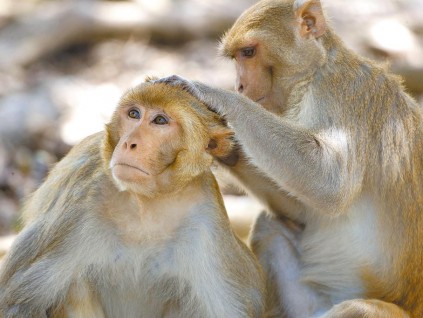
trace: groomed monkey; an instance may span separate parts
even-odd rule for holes
[[[347,48],[326,22],[320,0],[262,0],[246,11],[222,39],[221,53],[235,60],[237,74],[236,93],[210,87],[175,76],[158,81],[181,86],[229,121],[245,154],[228,168],[247,190],[265,203],[271,213],[259,216],[252,234],[251,243],[267,274],[268,302],[268,315],[278,317],[347,317],[423,317],[423,110],[404,90],[399,79],[375,63],[357,55]]]
[[[105,132],[92,135],[81,142],[52,170],[44,183],[27,202],[24,211],[27,224],[16,240],[3,265],[0,278],[0,317],[114,317],[118,318],[145,317],[262,317],[264,310],[264,279],[256,258],[231,230],[220,192],[210,169],[214,157],[224,156],[232,148],[232,134],[219,117],[187,93],[178,88],[144,83],[129,91],[123,96]]]

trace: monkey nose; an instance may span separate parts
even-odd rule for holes
[[[124,148],[124,149],[135,150],[137,148],[137,144],[135,143],[130,143],[126,142],[123,144]]]
[[[243,85],[241,84],[240,84],[237,89],[239,93],[242,93],[244,89]]]

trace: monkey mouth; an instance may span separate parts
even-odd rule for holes
[[[116,163],[113,167],[113,168],[117,166],[124,166],[132,168],[137,170],[149,176],[150,176],[150,174],[142,169],[138,167],[125,163]]]
[[[262,97],[254,101],[257,103],[261,103],[259,102],[265,99],[265,96]]]

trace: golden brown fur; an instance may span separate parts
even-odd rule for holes
[[[217,184],[210,170],[214,156],[225,156],[232,146],[231,132],[218,117],[186,92],[163,85],[144,83],[124,95],[106,131],[88,137],[75,147],[50,173],[47,179],[25,204],[24,212],[26,225],[17,238],[1,269],[0,278],[0,317],[148,317],[261,317],[263,313],[263,283],[261,270],[253,254],[235,236],[231,229]]]
[[[319,0],[263,0],[244,12],[222,40],[221,53],[235,60],[237,72],[236,90],[246,97],[175,76],[160,81],[182,86],[228,120],[243,150],[236,164],[228,168],[232,174],[248,191],[267,205],[270,214],[262,214],[256,222],[251,238],[252,246],[268,275],[268,286],[271,299],[267,315],[278,317],[423,317],[423,110],[404,90],[400,80],[383,67],[348,50],[326,22]]]

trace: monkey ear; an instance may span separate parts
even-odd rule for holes
[[[233,135],[233,131],[228,128],[219,127],[219,128],[212,129],[212,131],[210,135],[210,139],[208,145],[206,149],[213,157],[222,158],[228,156],[232,149],[234,144]]]
[[[317,38],[321,36],[325,33],[326,29],[326,23],[321,4],[320,0],[296,0],[294,4],[295,15],[300,28],[300,34],[303,38],[307,38],[310,36]]]

